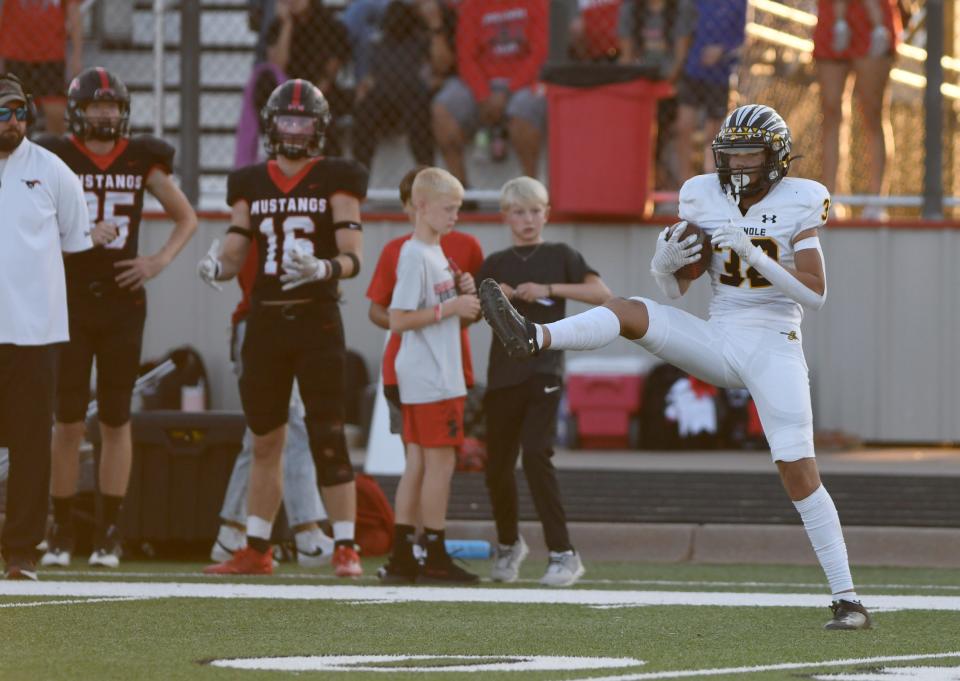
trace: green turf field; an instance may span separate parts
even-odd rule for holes
[[[513,679],[519,681],[595,679],[702,678],[755,680],[829,678],[838,681],[960,681],[960,571],[859,568],[854,572],[863,601],[874,610],[875,629],[867,632],[824,632],[828,600],[819,569],[814,567],[590,564],[584,581],[573,590],[544,590],[536,582],[544,566],[529,560],[517,585],[452,589],[423,587],[383,588],[370,576],[352,583],[331,578],[328,571],[306,571],[284,565],[274,577],[214,579],[199,575],[200,564],[128,562],[118,571],[90,573],[86,568],[42,571],[39,583],[0,582],[0,680],[79,679],[329,679],[345,681],[375,679]],[[470,564],[485,576],[489,562]],[[366,561],[371,576],[379,562]]]

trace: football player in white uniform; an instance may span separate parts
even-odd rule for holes
[[[815,459],[808,373],[801,342],[802,307],[819,309],[827,297],[824,263],[817,230],[827,219],[830,202],[828,191],[815,181],[786,177],[791,161],[791,137],[787,124],[773,108],[760,105],[740,106],[727,117],[713,144],[717,172],[688,179],[680,191],[680,222],[660,233],[650,270],[667,297],[680,298],[692,282],[673,273],[701,258],[696,235],[680,239],[688,220],[700,226],[711,239],[713,253],[709,268],[713,293],[709,320],[703,320],[682,310],[644,298],[613,298],[603,306],[547,325],[534,324],[518,314],[492,279],[481,283],[480,294],[484,316],[513,357],[528,357],[544,349],[586,350],[603,347],[621,335],[695,376],[717,386],[747,388],[753,397],[785,489],[795,505],[831,588],[833,617],[825,626],[829,629],[869,629],[870,616],[858,600],[850,572],[842,530],[833,500],[821,483]]]

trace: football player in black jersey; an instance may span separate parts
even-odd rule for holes
[[[352,160],[320,157],[325,129],[331,116],[323,93],[308,81],[296,78],[275,88],[261,113],[268,155],[275,159],[236,170],[229,176],[227,203],[232,207],[231,224],[221,250],[216,241],[197,269],[202,279],[213,286],[236,275],[244,263],[252,240],[256,239],[259,263],[241,356],[240,396],[249,427],[254,434],[254,455],[248,495],[247,547],[236,552],[230,560],[205,569],[209,574],[268,574],[273,571],[269,542],[273,521],[282,498],[282,454],[292,386],[296,377],[305,410],[305,422],[317,477],[334,533],[335,547],[332,562],[337,576],[356,577],[363,573],[354,544],[356,501],[354,478],[344,435],[345,344],[338,302],[338,279],[354,277],[360,270],[362,245],[360,203],[367,190],[367,169]]]
[[[95,249],[65,257],[71,341],[61,350],[53,441],[52,484],[54,519],[42,565],[68,565],[73,547],[71,508],[79,474],[79,455],[88,409],[91,367],[95,357],[97,366],[96,393],[102,445],[99,474],[102,513],[98,521],[97,543],[89,564],[115,568],[119,563],[120,537],[117,528],[118,511],[127,490],[132,455],[130,416],[131,395],[138,372],[146,308],[144,283],[159,274],[176,256],[197,229],[195,210],[171,178],[174,149],[164,141],[150,135],[128,137],[130,100],[126,86],[117,76],[102,68],[89,68],[80,73],[69,85],[67,109],[69,134],[37,140],[56,154],[80,177],[86,195]],[[138,239],[145,191],[152,193],[175,224],[171,235],[160,251],[148,256],[138,255]]]

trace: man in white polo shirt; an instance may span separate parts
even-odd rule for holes
[[[57,156],[24,138],[32,115],[32,105],[15,76],[0,74],[0,444],[8,446],[10,463],[6,502],[6,517],[0,542],[8,579],[35,579],[35,547],[43,538],[47,518],[51,453],[51,433],[57,344],[68,340],[67,302],[62,252],[82,251],[92,247],[87,208],[80,180]]]

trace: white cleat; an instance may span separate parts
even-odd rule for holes
[[[520,567],[530,550],[521,535],[517,540],[513,545],[507,546],[497,544],[495,548],[494,563],[491,572],[492,581],[508,583],[517,581]]]
[[[576,583],[585,573],[585,569],[577,552],[571,550],[563,553],[550,552],[549,564],[546,572],[540,581],[541,585],[553,587],[568,587]]]

